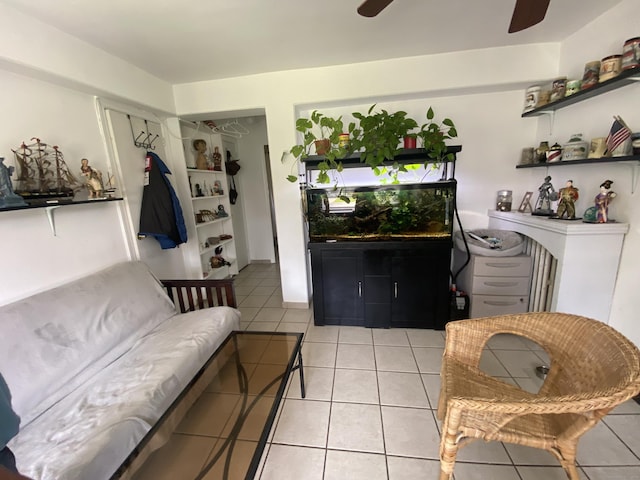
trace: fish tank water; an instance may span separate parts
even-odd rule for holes
[[[436,182],[371,186],[348,186],[340,188],[308,188],[302,193],[306,200],[305,211],[308,222],[310,242],[345,241],[378,241],[421,240],[443,238],[451,238],[456,188],[456,180],[445,180]]]

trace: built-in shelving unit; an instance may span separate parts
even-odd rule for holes
[[[228,183],[224,162],[222,162],[222,170],[209,170],[194,168],[190,166],[185,167],[186,175],[190,189],[189,195],[191,202],[185,209],[185,219],[195,233],[194,237],[197,244],[197,248],[193,245],[190,250],[193,266],[199,264],[202,278],[213,279],[225,278],[238,273],[233,225],[228,192]],[[208,131],[208,127],[198,127],[188,122],[183,122],[182,128],[182,137],[189,140],[184,140],[183,145],[187,164],[195,164],[193,145],[193,139],[204,139],[208,145],[206,155],[209,157],[216,147],[220,152],[224,151],[221,136]],[[216,255],[215,249],[219,247],[224,247],[221,255],[230,265],[215,268],[211,267],[210,259]],[[210,211],[217,218],[202,222],[197,222],[197,214],[204,210]],[[209,240],[223,235],[228,235],[232,237],[210,244]],[[216,216],[219,208],[223,209],[227,216]],[[218,194],[215,188],[216,182],[222,193]],[[200,185],[200,192],[196,191],[196,184]]]
[[[594,158],[575,160],[547,163],[543,163],[520,165],[515,167],[519,169],[524,168],[531,168],[552,167],[585,164],[611,163],[632,162],[640,162],[640,155],[630,155],[632,156],[609,157]]]
[[[574,94],[555,101],[529,111],[522,114],[522,117],[530,117],[546,115],[557,110],[607,92],[632,84],[640,80],[640,68],[623,70],[618,76],[605,81],[587,89],[579,91]]]

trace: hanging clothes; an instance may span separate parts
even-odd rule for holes
[[[139,237],[152,236],[160,243],[162,249],[174,248],[187,241],[187,232],[182,210],[177,196],[167,176],[172,174],[159,156],[152,152],[147,152],[145,170],[144,186],[140,218]]]

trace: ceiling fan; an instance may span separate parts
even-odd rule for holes
[[[546,14],[550,0],[516,0],[516,2],[508,32],[513,33],[523,30],[537,24],[543,20]],[[375,17],[394,0],[365,0],[357,9],[359,14],[366,17]]]

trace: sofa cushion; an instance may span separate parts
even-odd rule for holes
[[[14,409],[21,416],[23,427],[43,412],[127,351],[142,336],[175,314],[175,307],[146,265],[140,262],[125,262],[89,276],[1,307],[0,312],[0,328],[5,339],[0,354],[0,368],[11,390]]]
[[[16,455],[19,470],[25,475],[39,480],[106,479],[110,477],[178,395],[231,332],[239,328],[240,313],[231,307],[216,307],[174,316],[143,337],[126,353],[26,427],[9,445]]]

